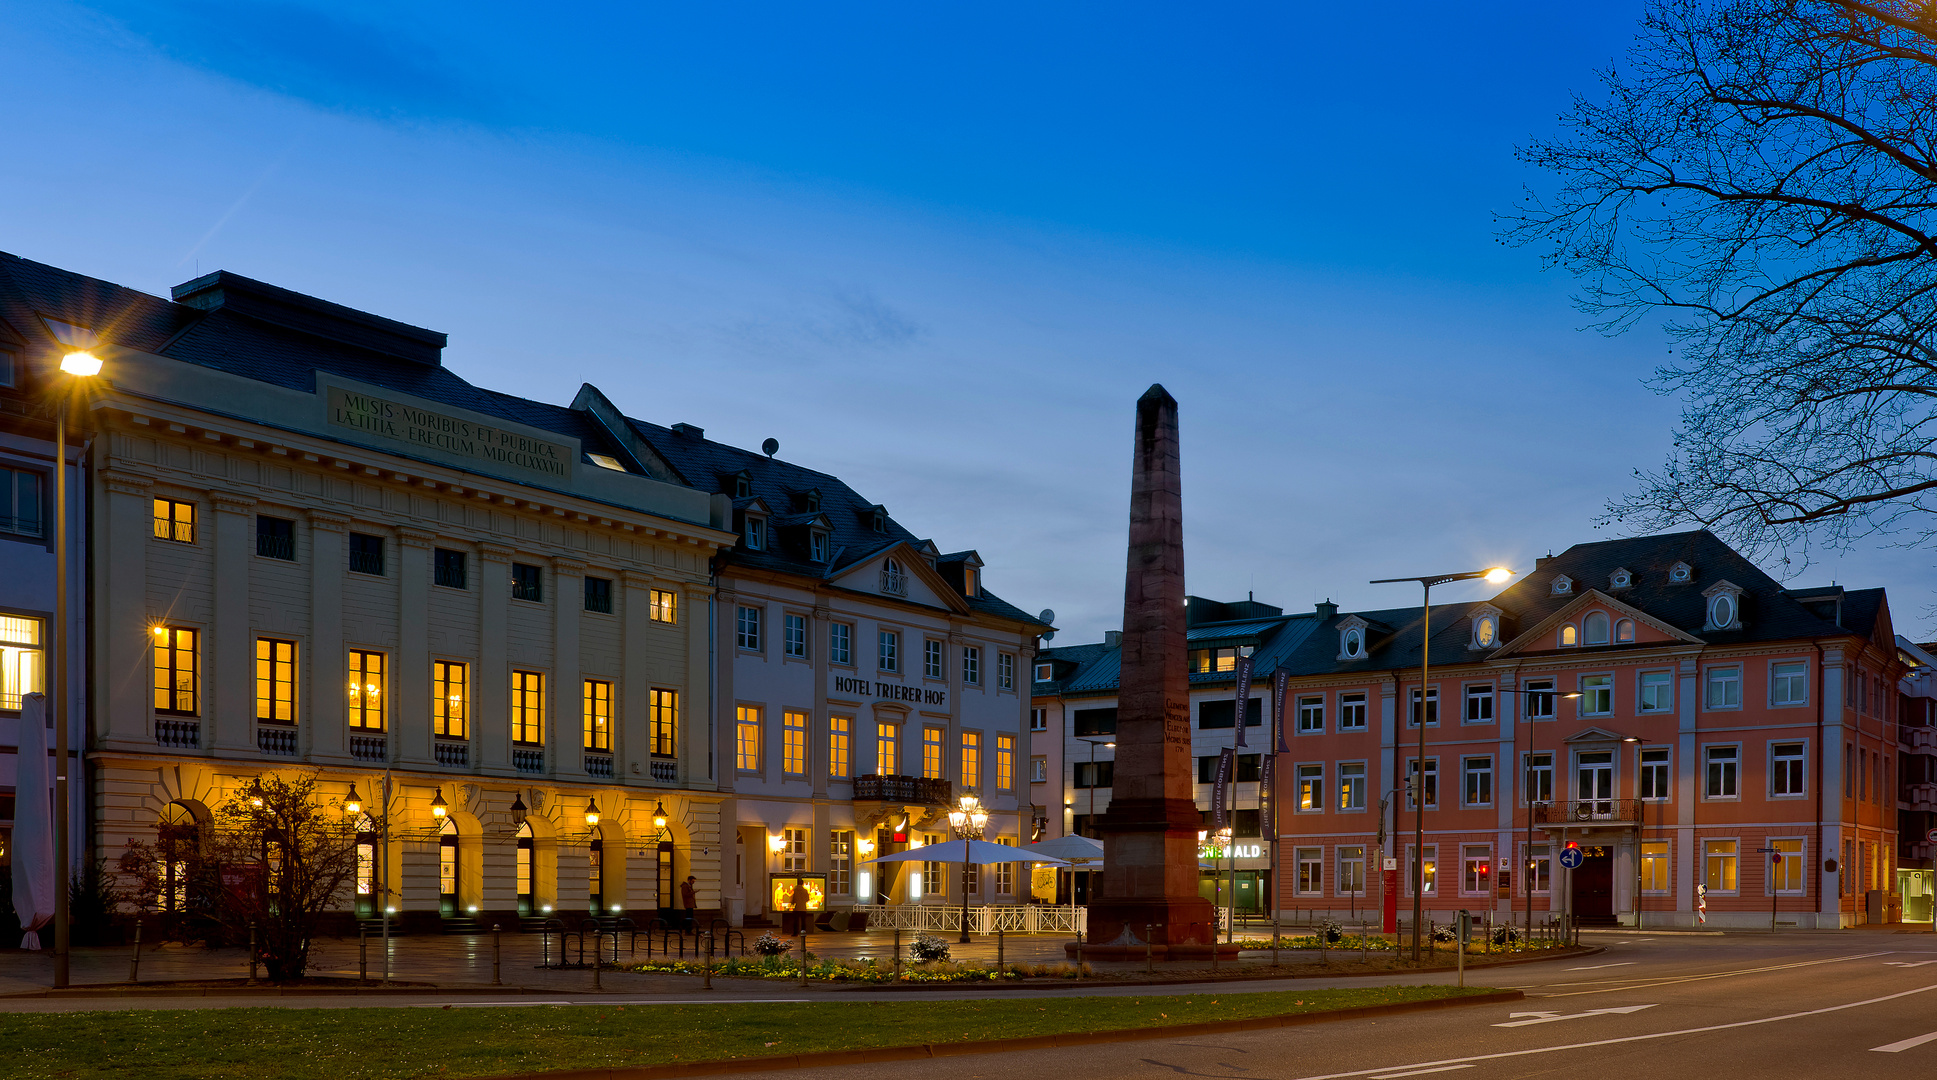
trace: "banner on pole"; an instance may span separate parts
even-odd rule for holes
[[[1275,734],[1274,738],[1275,752],[1288,753],[1289,749],[1286,740],[1285,709],[1288,689],[1289,671],[1281,662],[1274,679],[1274,722]]]
[[[1215,831],[1221,831],[1227,827],[1227,801],[1226,792],[1232,773],[1235,755],[1235,749],[1226,746],[1220,752],[1214,780],[1212,795],[1213,827]]]
[[[1265,754],[1262,760],[1260,774],[1260,789],[1261,823],[1265,838],[1275,841],[1277,834],[1275,823],[1275,805],[1274,770],[1275,754]]]
[[[1252,681],[1253,659],[1248,655],[1240,655],[1237,660],[1236,674],[1235,729],[1235,746],[1247,746],[1246,731],[1248,705]]]

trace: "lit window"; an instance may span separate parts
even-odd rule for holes
[[[1297,809],[1301,812],[1317,812],[1323,810],[1324,768],[1323,764],[1301,764],[1296,767],[1296,789]]]
[[[1665,895],[1671,891],[1671,881],[1670,846],[1667,840],[1641,842],[1641,889],[1646,894]]]
[[[736,768],[743,772],[757,772],[761,765],[762,710],[756,706],[739,706],[737,710],[736,737]]]
[[[808,829],[787,828],[783,830],[782,845],[782,872],[787,873],[798,873],[806,870],[808,863]]]
[[[468,666],[463,662],[433,661],[433,719],[434,735],[455,740],[468,738]]]
[[[649,614],[651,621],[667,623],[677,623],[677,593],[668,590],[652,589],[650,593]]]
[[[942,727],[923,727],[922,776],[928,779],[940,779],[943,775],[943,744],[945,732]]]
[[[1571,624],[1564,624],[1559,631],[1559,645],[1563,647],[1571,647],[1577,645],[1579,640],[1577,627]]]
[[[1613,710],[1613,677],[1608,675],[1582,676],[1579,706],[1581,715],[1610,715]]]
[[[258,721],[275,724],[292,724],[296,723],[295,700],[295,642],[262,638],[257,640],[256,657],[256,713]]]
[[[193,503],[156,497],[153,501],[153,534],[155,538],[183,543],[194,543],[195,507]]]
[[[512,739],[514,743],[535,746],[544,744],[546,702],[545,675],[539,672],[513,670],[512,675],[511,714]]]
[[[807,735],[808,713],[796,710],[783,711],[783,771],[790,775],[805,776],[807,772]]]
[[[1800,894],[1803,890],[1803,841],[1799,839],[1776,839],[1771,842],[1774,857],[1771,861],[1771,885],[1777,894]]]
[[[0,710],[17,711],[22,708],[22,697],[29,693],[44,692],[44,654],[42,644],[42,623],[40,619],[0,613]]]
[[[851,774],[851,750],[852,718],[832,715],[829,719],[829,778],[845,781]]]
[[[1406,880],[1405,887],[1410,893],[1415,876],[1422,883],[1421,894],[1429,896],[1436,895],[1436,861],[1437,845],[1426,845],[1423,861],[1418,858],[1418,848],[1408,847],[1410,871]]]
[[[1494,646],[1497,642],[1498,626],[1496,618],[1490,614],[1478,617],[1474,622],[1473,641],[1476,646],[1486,648]]]
[[[607,752],[611,750],[612,703],[612,683],[605,680],[585,679],[582,686],[584,750]]]
[[[961,782],[964,787],[972,790],[981,788],[981,751],[980,734],[975,732],[962,732]]]
[[[996,789],[1002,791],[1009,791],[1014,789],[1014,771],[1015,741],[1014,736],[1004,734],[996,735]]]
[[[899,775],[898,750],[898,727],[892,723],[886,722],[876,722],[876,772],[881,775]]]
[[[1737,888],[1737,860],[1738,842],[1734,840],[1706,840],[1704,844],[1704,866],[1706,887],[1711,892],[1733,893]]]
[[[672,757],[676,753],[679,712],[679,698],[677,690],[652,689],[649,698],[649,735],[652,754],[657,757]]]
[[[353,730],[382,731],[385,726],[384,720],[386,696],[384,683],[385,669],[385,653],[371,651],[353,650],[349,652],[347,693],[348,723]]]
[[[1366,795],[1367,789],[1366,774],[1367,766],[1365,762],[1344,762],[1339,765],[1339,810],[1362,810],[1366,808]]]

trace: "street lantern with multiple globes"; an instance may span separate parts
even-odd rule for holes
[[[959,943],[965,944],[969,943],[968,884],[970,860],[968,843],[981,838],[990,816],[975,796],[965,795],[960,797],[957,806],[949,812],[947,818],[952,828],[964,843],[964,851],[961,883],[962,893],[962,913]]]

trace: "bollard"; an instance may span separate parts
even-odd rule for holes
[[[998,927],[996,932],[997,944],[997,958],[996,971],[999,977],[1005,969],[1004,930]]]
[[[254,920],[250,920],[249,927],[250,932],[249,943],[249,967],[248,984],[253,985],[257,984],[258,949],[257,944],[257,930]]]
[[[1083,960],[1082,956],[1084,933],[1079,929],[1076,934],[1075,965],[1077,978],[1081,979],[1083,972]]]
[[[1220,959],[1217,936],[1215,932],[1215,924],[1213,924],[1213,931],[1211,943],[1211,970],[1214,976],[1218,972]]]
[[[901,932],[898,927],[894,933],[894,979],[897,983],[901,976],[902,963]]]
[[[1154,974],[1153,946],[1154,924],[1146,924],[1146,974]]]
[[[706,959],[703,966],[703,989],[712,990],[711,974],[713,951],[713,935],[709,929],[706,933],[707,943]]]
[[[367,929],[359,925],[359,985],[364,985],[368,983],[367,971],[368,967],[367,960],[367,942],[368,938]]]
[[[501,932],[499,924],[493,924],[491,929],[493,937],[493,986],[502,985],[501,976]]]
[[[1365,962],[1367,955],[1367,946],[1368,924],[1362,920],[1360,937],[1361,943],[1361,963]]]
[[[602,956],[602,942],[601,938],[602,928],[595,923],[593,931],[592,974],[593,988],[596,993],[602,991],[601,980]]]
[[[140,956],[141,936],[141,920],[137,913],[134,923],[134,949],[131,959],[130,976],[129,980],[130,984],[138,984],[138,976]]]
[[[808,986],[808,959],[809,939],[808,930],[803,926],[799,933],[801,952],[799,960],[800,966],[800,986],[804,987]]]

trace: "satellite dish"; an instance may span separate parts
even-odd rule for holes
[[[1045,608],[1040,613],[1038,617],[1039,622],[1045,625],[1053,625],[1055,614],[1053,609]],[[1052,628],[1039,636],[1045,641],[1053,640],[1055,632]]]
[[[780,445],[777,439],[770,437],[763,441],[761,448],[764,453],[771,458],[777,453]]]

